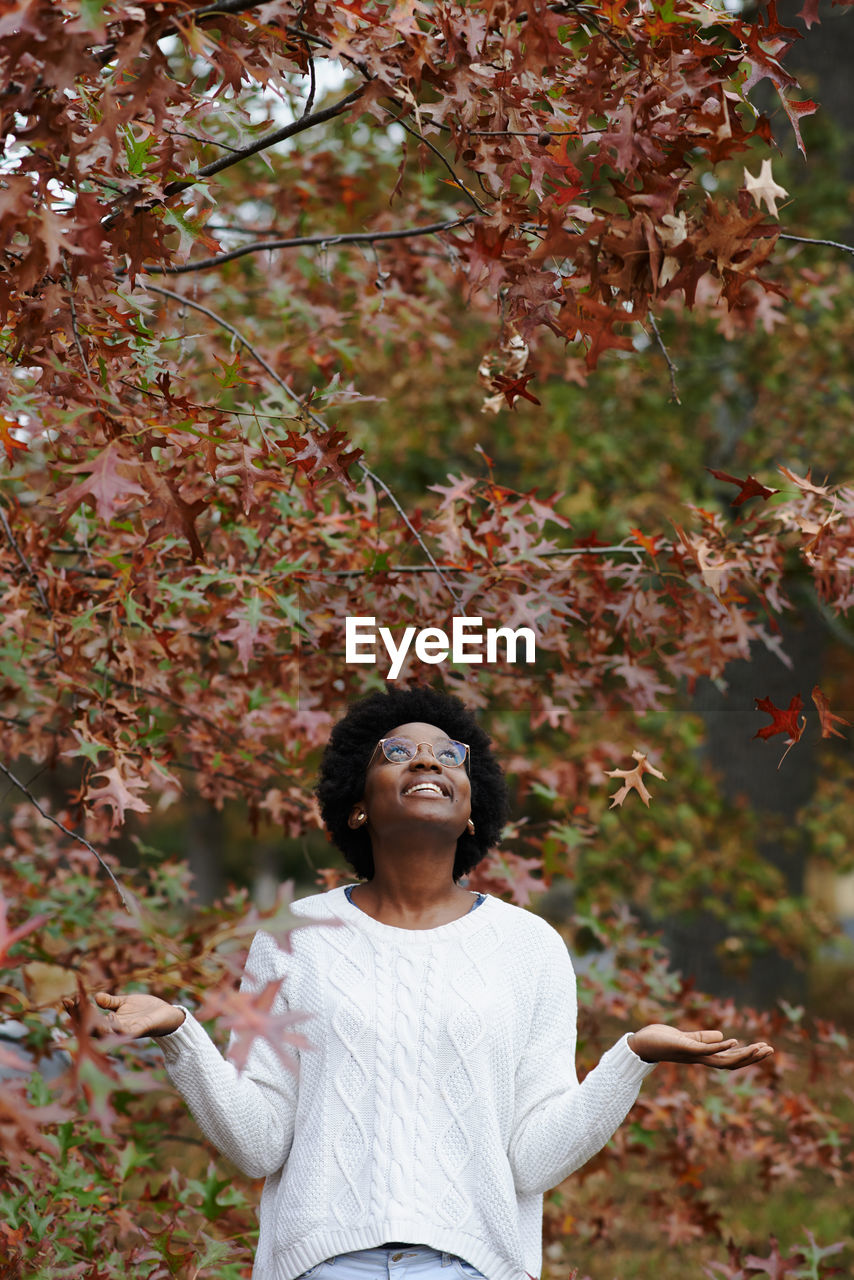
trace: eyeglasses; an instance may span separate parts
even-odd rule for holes
[[[406,736],[395,736],[379,740],[378,744],[386,760],[392,763],[406,763],[415,758],[421,745],[428,747],[436,761],[443,766],[459,767],[464,765],[469,753],[469,745],[449,738],[435,743],[426,742],[416,743]]]

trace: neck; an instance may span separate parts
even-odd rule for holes
[[[382,922],[423,927],[447,922],[462,915],[471,907],[472,894],[455,883],[453,873],[456,841],[450,849],[414,850],[410,845],[406,854],[401,855],[399,848],[393,854],[379,841],[373,848],[374,874],[371,880],[354,891],[354,899],[361,908]]]

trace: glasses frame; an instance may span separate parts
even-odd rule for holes
[[[454,743],[465,748],[465,754],[463,759],[459,764],[453,763],[446,764],[438,760],[433,744],[425,740],[421,742],[414,743],[416,753],[408,760],[403,762],[397,761],[391,761],[385,753],[384,744],[389,741],[402,740],[409,742],[414,741],[404,735],[393,735],[387,738],[383,738],[378,741],[368,765],[371,764],[378,748],[387,763],[404,763],[408,764],[415,759],[421,746],[427,746],[433,758],[440,767],[457,768],[465,768],[467,775],[469,771],[468,764],[470,757],[470,745],[447,737],[448,742]]]

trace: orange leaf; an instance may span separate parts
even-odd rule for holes
[[[624,778],[623,784],[611,798],[611,807],[622,806],[623,802],[631,790],[635,790],[645,805],[649,806],[651,796],[642,779],[642,774],[647,773],[662,780],[666,780],[665,775],[649,764],[646,755],[636,750],[631,754],[638,763],[633,769],[606,771],[606,776]]]
[[[841,738],[845,736],[832,726],[834,721],[841,724],[850,725],[849,721],[840,716],[836,715],[830,711],[828,700],[817,685],[813,688],[811,696],[819,714],[822,730],[822,738],[827,738],[831,736],[837,736]]]

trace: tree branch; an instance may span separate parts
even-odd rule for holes
[[[220,255],[177,266],[145,266],[145,272],[150,275],[177,275],[216,267],[251,253],[316,245],[331,247],[343,244],[372,243],[387,240],[394,240],[434,234],[464,225],[474,219],[475,214],[423,226],[383,232],[333,233],[262,241],[240,247]]]
[[[26,785],[15,776],[1,760],[0,769],[5,775],[31,802],[42,816],[52,823],[68,836],[84,846],[94,855],[113,883],[126,910],[130,910],[130,905],[119,882],[108,865],[97,850],[86,838],[71,830],[45,810]]]
[[[658,345],[663,355],[667,365],[670,377],[671,397],[677,404],[681,404],[676,378],[677,368],[672,359],[662,337],[655,318],[652,312],[648,312],[648,317]]]
[[[200,168],[195,175],[168,183],[163,190],[163,195],[153,200],[135,205],[134,212],[146,211],[157,207],[173,196],[193,186],[206,178],[217,174],[249,157],[258,153],[314,126],[323,123],[344,113],[364,92],[366,86],[362,85],[329,107],[299,118],[288,125],[267,134],[254,142]],[[102,220],[101,226],[108,230],[119,217],[119,210],[115,209]],[[126,203],[131,197],[126,195],[116,200],[118,205]]]
[[[361,85],[330,106],[299,118],[289,124],[271,132],[251,144],[200,168],[197,174],[190,178],[177,180],[165,186],[163,199],[168,198],[186,189],[201,180],[219,173],[243,160],[310,128],[334,118],[342,113],[362,96],[366,86]]]
[[[835,248],[842,250],[848,253],[854,254],[854,246],[839,242],[827,239],[805,237],[788,233],[780,232],[778,238],[780,239]]]
[[[288,386],[241,332],[223,318],[194,300],[159,286],[145,284],[146,289],[170,298],[199,311],[213,320],[240,341],[283,390],[287,396],[323,430],[328,430],[327,424],[304,403],[301,397]],[[387,485],[361,461],[358,465],[365,474],[381,487],[387,495],[432,566],[455,603],[459,603],[459,598],[454,588],[444,576],[428,547]]]

